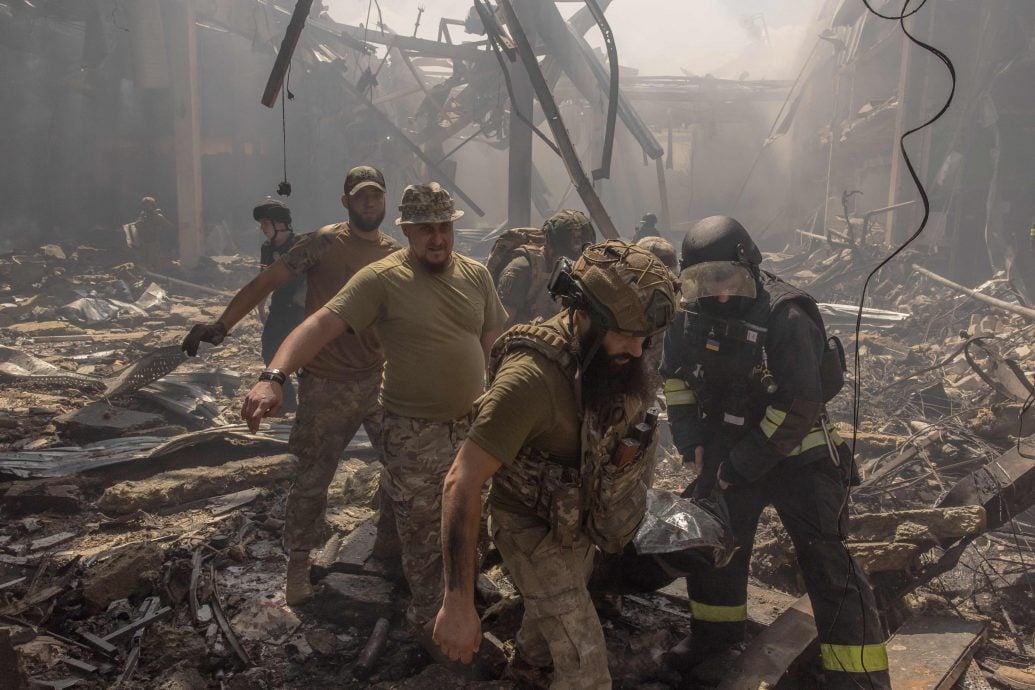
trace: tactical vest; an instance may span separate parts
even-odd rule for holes
[[[684,362],[692,363],[693,369],[681,368],[677,374],[693,393],[701,410],[710,418],[717,421],[729,440],[736,441],[749,430],[759,425],[779,386],[769,370],[765,347],[771,316],[792,301],[801,307],[825,335],[825,327],[815,300],[806,293],[766,272],[761,273],[762,290],[747,312],[738,319],[722,319],[696,312],[689,312],[684,326],[683,343],[685,350]],[[820,363],[825,402],[834,396],[843,384],[843,351],[838,340],[832,337],[826,344],[823,359]]]
[[[632,460],[619,467],[612,460],[629,432],[644,416],[645,403],[632,395],[615,399],[605,420],[588,411],[581,416],[579,466],[573,467],[530,445],[522,447],[513,462],[502,467],[493,478],[493,490],[502,492],[548,523],[553,538],[568,547],[582,530],[604,551],[617,554],[634,535],[646,508],[646,478],[650,461],[646,445],[638,450]],[[577,359],[564,335],[537,320],[531,324],[518,325],[508,330],[494,345],[490,358],[490,382],[507,354],[523,349],[537,351],[557,366],[559,373],[574,385]]]

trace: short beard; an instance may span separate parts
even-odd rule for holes
[[[630,396],[641,399],[646,405],[656,394],[653,383],[648,375],[642,356],[632,358],[625,364],[618,364],[615,357],[608,354],[602,344],[594,354],[582,377],[582,399],[585,410],[593,413],[599,420],[608,418],[612,410],[618,403],[621,396]],[[597,336],[591,334],[579,338],[580,352],[585,354]]]
[[[350,227],[363,232],[371,232],[379,229],[385,217],[385,211],[383,211],[377,216],[375,221],[369,223],[357,212],[350,208],[348,210]]]

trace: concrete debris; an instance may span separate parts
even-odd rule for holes
[[[161,548],[153,544],[140,544],[121,549],[109,558],[94,565],[85,572],[83,594],[87,603],[95,610],[103,610],[113,601],[152,591],[159,580],[163,556]]]
[[[89,443],[112,438],[134,435],[143,435],[142,432],[166,425],[166,420],[160,415],[135,411],[115,406],[105,402],[97,402],[75,411],[56,417],[53,422],[57,428],[66,438],[79,443]]]
[[[391,609],[395,600],[393,584],[383,579],[371,576],[340,573],[331,573],[320,581],[315,591],[314,607],[318,615],[329,622],[341,625],[365,628],[373,625],[380,616],[382,611]]]

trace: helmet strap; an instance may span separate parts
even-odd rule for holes
[[[604,337],[606,331],[590,318],[590,330],[588,334],[592,340],[590,345],[584,352],[580,349],[577,366],[574,377],[574,391],[577,415],[580,420],[583,418],[584,412],[582,396],[582,383],[584,374],[603,343]],[[569,312],[569,329],[575,334],[575,326],[574,319],[575,309],[571,308]],[[575,335],[581,341],[580,334]]]

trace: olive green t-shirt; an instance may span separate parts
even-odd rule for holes
[[[280,259],[297,275],[305,274],[307,279],[305,313],[308,317],[335,296],[338,292],[362,267],[386,257],[398,249],[399,245],[391,238],[379,232],[374,239],[366,239],[351,232],[347,222],[340,222],[299,237],[287,254]],[[336,381],[346,380],[379,370],[384,361],[381,347],[373,333],[356,334],[346,332],[329,343],[306,365],[305,369],[318,377]]]
[[[399,415],[437,421],[453,420],[468,414],[474,401],[483,392],[485,364],[481,343],[482,335],[499,329],[507,318],[487,269],[476,261],[455,253],[448,267],[441,273],[430,272],[410,258],[409,250],[403,249],[360,270],[326,306],[358,334],[370,329],[377,335],[386,356],[380,398],[385,409]]]
[[[580,427],[576,411],[572,381],[558,364],[539,352],[529,349],[517,349],[505,357],[479,406],[479,411],[467,437],[506,466],[512,462],[522,447],[531,446],[552,456],[554,460],[575,468],[579,467]],[[558,315],[543,324],[554,329],[566,339],[570,335],[563,315]]]

